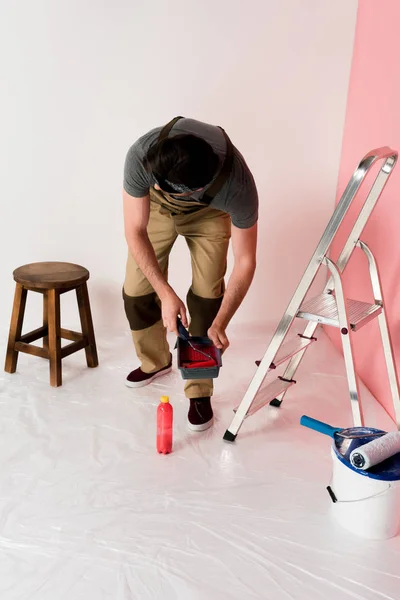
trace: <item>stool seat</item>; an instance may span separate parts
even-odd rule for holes
[[[65,262],[38,262],[24,265],[14,270],[13,275],[15,281],[24,286],[34,289],[42,289],[46,290],[53,289],[67,289],[76,287],[86,282],[89,278],[89,271],[85,268],[79,265]]]

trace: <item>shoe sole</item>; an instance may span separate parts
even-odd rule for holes
[[[140,382],[131,382],[128,380],[125,381],[126,386],[132,388],[139,388],[144,387],[150,384],[156,379],[165,375],[169,374],[172,370],[172,365],[170,368],[166,369],[161,372],[155,373],[152,377],[147,379]]]
[[[204,431],[208,429],[212,426],[214,422],[214,418],[211,419],[211,420],[205,423],[197,425],[193,424],[188,421],[188,426],[189,430],[196,432],[200,432]]]

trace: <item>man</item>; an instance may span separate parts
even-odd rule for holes
[[[165,126],[154,129],[142,137],[129,149],[125,163],[123,192],[125,233],[129,250],[123,294],[126,314],[129,321],[135,347],[141,366],[128,375],[126,384],[131,387],[141,387],[170,372],[172,360],[166,337],[166,330],[177,333],[177,317],[188,327],[188,319],[185,305],[168,283],[167,276],[169,254],[178,235],[185,237],[191,255],[192,271],[192,283],[187,296],[187,304],[191,318],[189,329],[192,336],[208,336],[219,349],[225,351],[229,345],[226,329],[246,294],[252,281],[256,265],[258,197],[254,179],[242,156],[222,129],[193,119],[178,117]],[[213,380],[191,380],[186,382],[185,393],[190,402],[188,417],[189,429],[202,432],[213,424],[211,398],[213,391]],[[234,258],[234,267],[225,292],[224,277],[226,272],[228,247],[231,236]]]

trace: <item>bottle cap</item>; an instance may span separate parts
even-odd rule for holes
[[[161,399],[161,403],[169,403],[169,397],[167,396],[162,396]]]

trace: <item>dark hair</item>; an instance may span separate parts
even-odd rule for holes
[[[218,157],[210,145],[203,139],[191,134],[182,134],[156,142],[150,147],[144,160],[145,169],[152,172],[158,181],[166,180],[178,184],[182,184],[193,190],[203,187],[210,183],[217,171],[219,163]]]

